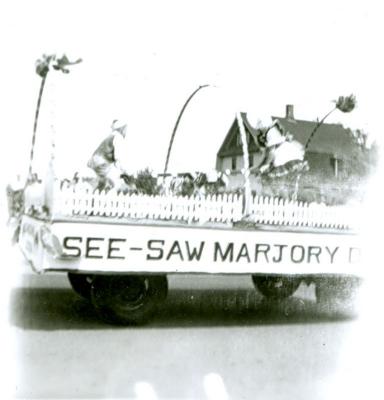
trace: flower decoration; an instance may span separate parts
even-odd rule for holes
[[[80,63],[83,59],[78,59],[72,62],[68,60],[67,56],[65,54],[60,58],[56,58],[56,55],[46,55],[44,54],[41,59],[38,59],[36,63],[36,73],[42,78],[46,78],[50,68],[51,63],[53,68],[54,69],[60,71],[66,74],[70,72],[67,66],[74,65]]]
[[[45,78],[47,75],[49,71],[49,66],[52,60],[56,56],[52,55],[46,55],[44,54],[40,60],[39,58],[36,62],[36,72],[41,78]]]
[[[53,67],[55,70],[59,70],[66,74],[69,73],[69,69],[67,68],[68,66],[77,64],[81,62],[82,60],[81,58],[77,59],[78,60],[72,62],[68,60],[67,56],[64,54],[61,58],[57,59],[56,58],[54,64],[53,62]]]
[[[31,148],[30,157],[28,178],[26,184],[31,183],[32,175],[32,167],[34,155],[34,151],[36,136],[37,126],[41,103],[42,98],[47,77],[50,70],[50,66],[52,65],[53,69],[58,70],[68,75],[69,71],[68,66],[80,63],[83,60],[79,59],[73,62],[70,62],[65,54],[61,58],[57,58],[55,54],[48,55],[44,54],[41,58],[36,61],[35,66],[35,70],[37,74],[42,78],[41,80],[37,104],[36,108]]]
[[[354,95],[352,94],[350,95],[345,97],[340,95],[337,101],[335,101],[337,109],[345,113],[351,112],[355,107],[356,105],[356,99]]]
[[[335,105],[320,121],[318,121],[315,127],[306,142],[304,150],[304,155],[307,151],[313,137],[320,127],[331,114],[337,110],[346,113],[353,111],[356,106],[356,97],[352,94],[348,96],[339,96],[338,100],[334,101]],[[295,191],[293,197],[295,199],[297,199],[298,187],[301,175],[300,172],[296,180]]]

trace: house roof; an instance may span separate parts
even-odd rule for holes
[[[220,157],[240,155],[244,154],[243,153],[242,146],[237,143],[237,136],[239,133],[239,128],[238,123],[236,117],[224,140],[217,154]],[[258,133],[257,129],[253,128],[248,120],[246,112],[241,112],[240,114],[243,121],[244,127],[247,134],[249,134],[250,139],[249,141],[248,148],[250,153],[254,153],[262,150],[254,137],[256,137]]]
[[[354,142],[351,135],[351,130],[344,127],[340,124],[335,124],[323,123],[318,129],[315,135],[314,135],[308,148],[308,152],[325,153],[339,155],[346,155],[353,156],[353,153],[356,152],[358,146]],[[294,139],[305,145],[307,141],[317,124],[317,121],[310,121],[284,118],[272,116],[272,120],[278,120],[283,129],[293,135]]]
[[[351,130],[344,127],[340,124],[335,124],[323,123],[314,135],[308,148],[308,152],[330,154],[337,156],[343,156],[343,158],[353,158],[359,150],[354,141],[351,134]],[[284,131],[292,134],[293,138],[305,146],[308,139],[316,126],[317,122],[272,116],[272,120],[277,120]],[[218,157],[234,156],[243,154],[242,146],[238,144],[236,138],[239,132],[237,120],[235,119],[224,140],[218,152]],[[241,114],[246,132],[250,134],[249,151],[251,153],[263,151],[255,138],[259,134],[259,130],[251,126],[247,118],[247,114],[243,112]]]

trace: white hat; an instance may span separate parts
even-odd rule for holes
[[[286,139],[285,137],[279,130],[276,126],[272,126],[268,131],[266,135],[266,147],[270,147],[275,145],[283,143]]]
[[[263,129],[271,127],[274,123],[273,119],[268,115],[262,115],[264,116],[259,116],[256,121],[256,125],[255,128],[258,129]]]
[[[117,130],[126,127],[126,122],[121,119],[114,119],[111,126],[112,130]]]

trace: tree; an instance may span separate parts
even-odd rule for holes
[[[306,152],[312,139],[317,131],[320,127],[325,121],[334,111],[339,110],[344,113],[347,113],[352,112],[356,105],[356,100],[355,96],[352,94],[349,96],[339,96],[338,100],[334,101],[335,105],[316,125],[308,139],[305,146],[305,150]]]
[[[352,94],[348,96],[341,96],[336,100],[334,100],[335,105],[322,119],[318,121],[315,127],[308,138],[304,150],[304,160],[311,141],[318,130],[328,117],[334,112],[338,110],[344,113],[348,113],[354,110],[356,103],[356,97]],[[297,200],[299,185],[302,174],[300,171],[296,178],[295,187],[293,196],[293,200]]]
[[[42,78],[40,86],[34,120],[33,133],[31,147],[31,151],[30,155],[28,176],[27,178],[26,185],[33,180],[33,174],[32,170],[36,137],[37,128],[42,99],[44,91],[46,81],[51,65],[54,70],[60,71],[63,73],[68,74],[69,72],[68,66],[80,63],[83,60],[79,59],[73,62],[70,62],[65,54],[61,58],[57,58],[55,54],[49,55],[44,54],[41,58],[36,61],[35,72]]]
[[[188,104],[197,92],[204,88],[210,86],[208,85],[202,85],[197,88],[188,98],[184,104],[179,114],[174,127],[170,140],[166,158],[164,169],[164,176],[166,176],[172,147],[173,143],[179,123],[184,112]]]

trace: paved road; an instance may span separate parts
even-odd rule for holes
[[[345,375],[345,350],[360,321],[344,311],[328,310],[316,304],[312,287],[301,287],[295,296],[279,305],[267,304],[253,288],[250,277],[170,277],[170,295],[161,311],[150,324],[144,327],[111,327],[100,321],[90,305],[71,291],[65,276],[57,274],[38,276],[27,273],[23,266],[20,270],[20,279],[10,293],[10,326],[16,345],[17,371],[14,384],[16,398],[92,398],[173,399],[322,399],[340,397],[337,391],[357,393],[350,384],[343,384],[360,372],[354,370]]]

